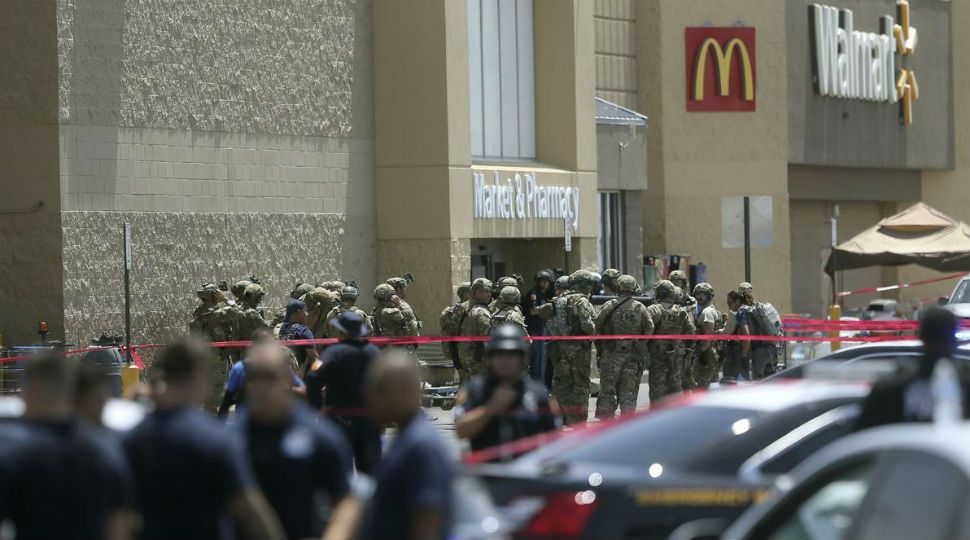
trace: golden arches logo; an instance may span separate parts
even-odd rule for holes
[[[694,73],[694,100],[703,102],[705,94],[704,90],[707,61],[710,54],[714,54],[716,60],[715,67],[715,79],[717,83],[719,96],[728,96],[730,92],[730,76],[733,57],[736,51],[740,55],[739,68],[741,72],[742,92],[744,101],[754,101],[754,79],[753,70],[748,49],[739,37],[730,39],[724,48],[715,38],[709,37],[702,42],[698,49]]]

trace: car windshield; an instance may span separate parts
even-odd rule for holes
[[[676,469],[696,453],[709,449],[725,439],[748,431],[764,413],[748,409],[700,406],[687,406],[651,413],[639,418],[619,423],[617,426],[596,432],[593,436],[584,439],[582,434],[564,439],[531,452],[516,461],[515,466],[526,468],[541,467],[550,463],[603,463],[615,466],[629,466],[647,468],[658,466],[668,469]]]
[[[960,303],[970,303],[970,280],[962,280],[956,288],[949,301],[949,303],[955,304]]]

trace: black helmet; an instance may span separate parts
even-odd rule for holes
[[[494,329],[491,333],[488,341],[485,345],[485,353],[502,352],[518,352],[527,355],[529,351],[529,343],[523,330],[517,326],[509,324],[503,324]]]
[[[542,270],[536,273],[535,280],[537,281],[541,279],[545,279],[551,282],[553,281],[552,271],[546,270]]]

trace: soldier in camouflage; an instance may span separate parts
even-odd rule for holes
[[[471,286],[471,296],[458,324],[458,336],[487,336],[490,330],[491,322],[491,314],[488,308],[492,293],[492,284],[488,279],[480,278],[474,281]],[[483,357],[483,342],[459,342],[458,347],[459,360],[466,378],[461,380],[463,384],[468,378],[485,374],[486,368]]]
[[[602,274],[602,283],[604,290],[604,294],[609,295],[618,295],[618,285],[617,280],[621,275],[618,270],[611,268],[605,270]]]
[[[586,422],[588,417],[592,343],[585,340],[559,342],[559,360],[554,369],[552,394],[563,409],[566,423],[570,425]],[[569,276],[570,290],[554,303],[556,307],[556,318],[563,318],[560,322],[565,330],[563,335],[576,336],[590,336],[595,334],[594,309],[588,297],[593,285],[593,277],[591,271],[579,270]]]
[[[596,418],[612,418],[615,414],[618,402],[622,414],[629,414],[635,412],[640,382],[648,360],[647,340],[603,340],[598,343],[597,348],[602,350],[599,364],[600,378],[600,390],[596,405]],[[601,335],[653,335],[653,323],[645,306],[632,297],[639,286],[634,277],[627,275],[620,275],[615,282],[618,298],[609,300],[600,311],[596,321],[597,333]]]
[[[242,301],[238,319],[238,339],[244,341],[251,341],[255,332],[260,329],[269,329],[269,324],[263,317],[259,309],[259,305],[265,293],[261,285],[252,283],[246,287],[242,297]]]
[[[513,287],[518,288],[519,282],[516,277],[506,276],[499,279],[497,282],[493,283],[493,289],[492,291],[493,299],[489,304],[489,310],[494,314],[497,310],[497,306],[501,290],[507,287]]]
[[[697,301],[698,307],[697,314],[695,318],[695,326],[698,334],[705,335],[714,335],[723,325],[723,317],[715,306],[713,301],[715,294],[713,286],[708,283],[700,283],[694,287],[693,295]],[[714,342],[710,340],[699,340],[696,345],[692,377],[696,387],[707,388],[711,382],[717,381],[718,357]]]
[[[329,328],[327,325],[327,316],[340,301],[340,294],[324,286],[316,287],[302,298],[307,305],[308,315],[306,325],[316,337],[323,337],[329,334]],[[329,282],[332,288],[334,282]]]
[[[237,335],[237,320],[239,312],[235,307],[228,304],[225,293],[214,284],[210,283],[205,285],[196,293],[202,303],[195,311],[189,326],[192,333],[210,342],[219,342],[235,340]],[[218,348],[219,354],[215,357],[212,373],[213,390],[210,396],[207,406],[214,412],[221,401],[223,392],[229,369],[235,359],[233,351],[227,348]]]
[[[669,273],[668,280],[681,290],[679,296],[680,300],[679,301],[680,305],[691,311],[696,308],[696,300],[687,292],[689,291],[687,275],[682,270],[675,270]]]
[[[684,342],[680,340],[655,340],[649,340],[649,392],[651,404],[665,396],[681,392],[683,388],[682,378],[686,351]],[[687,311],[678,303],[679,299],[676,286],[668,280],[660,280],[655,286],[655,302],[647,308],[653,323],[655,335],[687,335],[695,333],[693,319]]]
[[[528,331],[524,316],[521,311],[520,305],[521,301],[521,293],[517,287],[509,286],[505,286],[500,292],[495,304],[495,311],[492,315],[491,322],[491,328],[494,329],[504,324],[511,324],[521,328],[528,338]]]
[[[230,290],[234,297],[236,305],[242,305],[243,303],[245,291],[248,286],[252,284],[252,281],[248,280],[240,280],[233,284]]]
[[[442,336],[459,336],[459,323],[468,306],[468,301],[471,297],[471,282],[462,282],[457,289],[458,302],[445,308],[441,313],[439,319],[439,325]],[[468,373],[461,364],[458,354],[458,342],[441,342],[442,350],[445,358],[451,361],[461,381],[468,380]]]
[[[394,293],[394,288],[390,285],[385,283],[377,286],[374,292],[374,297],[377,302],[372,312],[372,322],[376,336],[418,336],[417,320],[409,305]]]
[[[325,335],[330,338],[334,338],[338,337],[337,330],[331,323],[344,312],[353,312],[360,316],[362,321],[366,328],[368,335],[372,335],[374,330],[371,318],[366,312],[356,306],[356,302],[359,296],[359,292],[357,288],[352,286],[344,286],[340,291],[340,303],[331,309],[326,316]]]

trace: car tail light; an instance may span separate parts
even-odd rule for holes
[[[522,533],[526,538],[551,539],[567,539],[580,537],[590,517],[598,505],[596,493],[590,490],[555,494],[547,498],[545,506],[531,519]]]

